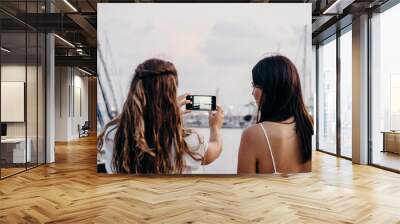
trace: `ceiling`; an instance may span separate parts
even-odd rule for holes
[[[158,2],[162,3],[171,2],[242,2],[295,3],[312,3],[313,42],[316,42],[335,32],[337,21],[347,17],[351,24],[351,17],[367,10],[375,8],[388,0],[340,0],[339,4],[335,4],[335,0],[229,0],[231,1],[219,0],[187,1],[177,0],[173,1],[169,0],[47,0],[47,7],[45,0],[1,0],[0,5],[0,25],[4,38],[8,38],[7,43],[15,49],[19,49],[19,46],[24,46],[25,40],[22,36],[26,29],[30,32],[55,32],[60,38],[55,38],[56,50],[56,65],[82,66],[96,72],[97,18],[97,13],[96,11],[97,3]],[[28,46],[28,53],[33,50],[29,48],[34,44]],[[340,25],[345,26],[346,22]],[[21,51],[25,48],[20,48]]]

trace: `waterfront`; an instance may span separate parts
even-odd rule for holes
[[[238,128],[222,128],[221,133],[223,140],[223,150],[219,158],[212,163],[206,166],[204,166],[195,172],[193,173],[200,174],[237,174],[237,162],[238,150],[240,142],[241,134],[244,129]],[[192,128],[200,134],[204,136],[207,141],[209,138],[209,128]]]

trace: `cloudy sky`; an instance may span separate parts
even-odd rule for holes
[[[253,101],[251,93],[251,68],[268,53],[278,52],[287,56],[295,62],[302,76],[311,72],[311,4],[265,4],[261,3],[237,4],[156,4],[149,3],[139,4],[104,4],[98,4],[98,47],[104,60],[98,60],[98,68],[99,76],[104,76],[105,67],[111,76],[112,85],[117,95],[117,101],[123,101],[126,94],[136,66],[145,60],[154,57],[166,59],[174,63],[177,68],[180,82],[179,93],[188,92],[195,94],[210,94],[215,95],[217,87],[219,91],[218,102],[225,107],[234,106],[235,114],[243,109],[243,105]]]

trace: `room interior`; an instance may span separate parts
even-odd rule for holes
[[[235,223],[260,222],[300,222],[399,223],[400,193],[400,103],[396,96],[400,94],[400,66],[397,54],[400,50],[400,34],[397,28],[400,17],[400,3],[395,0],[303,0],[229,1],[255,4],[278,3],[298,4],[307,3],[312,4],[312,60],[313,72],[307,77],[313,85],[311,96],[314,106],[307,109],[314,116],[315,132],[313,139],[313,172],[309,174],[288,175],[284,177],[267,175],[247,176],[214,175],[182,177],[170,176],[163,178],[97,174],[96,159],[97,122],[101,122],[96,110],[98,98],[105,98],[97,88],[107,88],[107,83],[97,79],[97,4],[106,3],[165,2],[161,0],[145,1],[88,0],[84,1],[70,0],[55,1],[45,0],[26,1],[18,0],[5,0],[0,2],[0,103],[1,138],[0,151],[0,200],[0,222],[10,223],[25,222],[76,222],[95,221],[105,223],[126,221],[143,223],[210,222]],[[112,117],[112,105],[104,105]]]

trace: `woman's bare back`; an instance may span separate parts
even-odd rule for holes
[[[246,129],[243,133],[239,151],[238,173],[275,173],[271,153],[274,159],[277,173],[288,173],[311,172],[311,160],[305,163],[301,163],[300,141],[295,129],[295,123],[292,118],[281,123],[273,122],[263,122],[252,126]],[[263,126],[269,139],[271,148],[271,152],[269,150],[267,139],[260,125]]]

